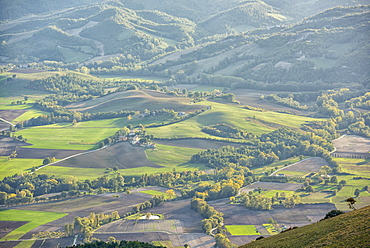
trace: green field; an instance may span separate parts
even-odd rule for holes
[[[164,192],[153,190],[145,190],[143,191],[138,191],[138,192],[147,194],[152,195],[163,195],[165,199],[169,199],[166,193]]]
[[[1,241],[8,240],[16,240],[20,238],[28,232],[35,228],[39,226],[61,218],[67,215],[66,213],[45,212],[41,211],[18,210],[14,209],[8,210],[0,210],[0,221],[29,221],[29,222],[11,232],[1,239]]]
[[[81,62],[82,62],[90,58],[91,56],[91,55],[78,52],[75,51],[71,49],[62,47],[58,47],[59,51],[61,51],[64,57],[64,62],[68,63]]]
[[[30,172],[31,167],[36,167],[42,165],[42,159],[24,159],[16,158],[11,160],[7,160],[7,157],[0,157],[0,180],[1,180],[5,177],[12,176],[16,174],[20,175],[24,172]]]
[[[223,123],[228,125],[237,127],[257,135],[270,132],[277,128],[276,124],[281,126],[285,126],[293,128],[299,128],[301,124],[307,121],[312,121],[318,119],[293,115],[274,112],[261,112],[245,109],[241,106],[237,105],[229,105],[213,102],[205,101],[198,104],[209,106],[213,108],[184,121],[170,125],[147,129],[148,134],[152,134],[156,137],[174,138],[197,137],[211,137],[211,136],[200,131],[204,125],[211,125],[219,123]]]
[[[225,225],[225,227],[230,234],[233,235],[261,235],[258,231],[254,225]]]
[[[116,132],[118,128],[109,128],[103,127],[91,128],[87,127],[85,128],[78,125],[73,126],[71,123],[60,123],[56,124],[33,127],[16,132],[16,135],[21,135],[26,138],[29,143],[33,144],[32,148],[53,149],[87,150],[97,148],[97,145],[82,145],[70,144],[70,142],[80,142],[97,143],[108,137],[112,135]]]
[[[36,118],[37,117],[44,115],[50,115],[50,113],[48,112],[35,109],[29,109],[29,110],[20,116],[15,119],[14,121],[23,121],[28,120],[34,117]]]

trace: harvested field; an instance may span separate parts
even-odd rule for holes
[[[71,167],[88,168],[101,168],[112,167],[116,166],[120,169],[134,168],[141,167],[146,167],[161,168],[161,166],[155,164],[147,159],[145,151],[142,147],[133,147],[130,143],[126,142],[120,142],[109,147],[98,151],[67,159],[59,163],[54,164],[57,166]]]
[[[179,139],[177,140],[155,140],[155,143],[171,146],[175,146],[192,148],[201,149],[218,149],[224,146],[230,146],[239,147],[243,145],[243,144],[234,143],[230,142],[216,141],[201,139]]]
[[[20,241],[0,241],[0,247],[5,248],[11,248],[15,247],[20,243],[22,242]]]
[[[264,190],[281,190],[294,191],[300,188],[301,188],[302,184],[286,183],[265,182],[257,182],[242,188],[245,189],[253,189],[251,190],[258,189],[258,187],[259,187]]]
[[[14,151],[15,151],[18,146],[21,146],[32,145],[30,144],[16,140],[10,137],[0,136],[0,156],[8,156]],[[46,156],[42,157],[45,158],[45,157]]]
[[[341,137],[332,141],[336,149],[336,151],[341,152],[349,152],[362,153],[366,153],[370,152],[370,138],[367,138],[355,135],[345,135]]]
[[[152,230],[156,228],[156,226],[160,228],[162,224],[159,223],[164,222],[168,223],[173,227],[164,227],[168,232],[175,233],[204,233],[201,225],[201,221],[203,217],[195,211],[190,208],[190,200],[186,200],[172,201],[165,202],[154,208],[149,209],[141,212],[141,213],[145,213],[149,212],[155,214],[160,214],[164,215],[164,220],[140,220],[136,222],[140,224],[135,224],[136,220],[120,220],[110,224],[106,228],[105,226],[99,229],[103,231],[112,232],[114,229],[118,232],[129,232],[130,230],[143,231],[147,230],[148,231],[157,231],[162,229]],[[147,222],[148,227],[144,227]],[[153,228],[153,222],[155,225]]]
[[[134,220],[124,219],[119,221],[107,224],[96,230],[97,233],[104,232],[109,232],[107,233],[114,232],[135,233],[135,232],[139,233],[146,232],[161,231],[168,233],[174,233],[179,234],[183,233],[181,222],[178,220]],[[152,211],[154,215],[157,212]]]
[[[24,113],[28,111],[27,109],[14,109],[10,110],[0,110],[0,118],[2,118],[8,121],[11,121],[15,119]],[[7,124],[7,127],[9,127],[9,124]],[[3,123],[1,122],[0,122],[1,125]]]
[[[65,237],[63,238],[54,239],[36,240],[35,243],[30,247],[33,248],[44,248],[57,247],[61,247],[72,246],[72,245],[74,241],[74,237]]]
[[[0,221],[0,239],[6,236],[6,235],[19,227],[23,226],[25,224],[29,222],[27,221]]]
[[[56,159],[60,159],[68,157],[79,153],[85,152],[87,151],[81,150],[77,150],[57,149],[47,149],[31,148],[27,148],[21,147],[17,152],[17,158],[22,158],[39,159],[43,159],[46,157],[55,157]]]
[[[311,157],[298,162],[288,166],[284,167],[283,168],[278,170],[271,174],[272,175],[281,174],[279,173],[284,173],[284,170],[288,171],[292,171],[309,172],[319,172],[320,168],[323,166],[328,165],[328,163],[323,159],[319,157]]]

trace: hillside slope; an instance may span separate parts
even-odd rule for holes
[[[241,248],[251,248],[255,247],[262,248],[274,248],[283,247],[281,248],[298,247],[302,248],[305,247],[347,247],[369,247],[370,243],[370,206],[350,212],[325,220],[313,224],[288,231],[241,246]]]

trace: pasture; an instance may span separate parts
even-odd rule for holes
[[[29,143],[33,144],[32,148],[51,149],[49,148],[56,149],[83,150],[89,150],[97,148],[97,143],[110,136],[114,134],[118,130],[114,128],[99,127],[93,128],[74,126],[70,123],[60,123],[58,124],[54,124],[42,126],[32,127],[18,131],[15,135],[21,135],[26,138]],[[78,142],[85,143],[91,143],[89,144],[73,144]]]
[[[232,235],[261,235],[254,225],[225,225],[226,230]]]
[[[5,177],[9,177],[15,175],[15,174],[22,175],[22,173],[26,172],[30,172],[30,171],[32,167],[36,167],[42,165],[42,159],[17,159],[19,158],[8,160],[3,158],[5,157],[0,157],[0,180],[1,180]]]
[[[49,212],[39,211],[20,210],[14,209],[10,209],[8,210],[0,210],[0,221],[13,221],[17,222],[19,221],[23,223],[23,224],[6,235],[0,239],[1,240],[16,240],[20,238],[28,232],[39,226],[53,221],[61,218],[67,215],[66,213]]]

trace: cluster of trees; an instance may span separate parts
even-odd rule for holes
[[[275,205],[284,205],[284,207],[289,208],[294,208],[296,204],[300,203],[300,197],[296,195],[291,196],[287,197],[284,192],[280,193],[279,195],[278,191],[275,196],[271,197],[271,198],[260,195],[262,191],[262,189],[257,189],[258,193],[256,194],[252,191],[245,193],[240,194],[238,197],[231,197],[230,200],[235,203],[239,203],[245,207],[250,209],[253,210],[271,210],[274,204]]]
[[[92,235],[93,230],[96,229],[102,225],[106,224],[119,219],[121,218],[117,211],[114,211],[110,214],[97,214],[93,212],[90,213],[89,216],[85,217],[75,217],[74,222],[72,223],[65,224],[64,228],[65,230],[66,236],[71,236],[76,234],[81,235],[84,237],[84,242],[89,242]]]
[[[330,160],[329,151],[333,151],[333,146],[330,141],[313,133],[309,135],[299,133],[299,132],[286,128],[281,128],[270,133],[262,135],[253,140],[254,144],[237,147],[225,146],[217,150],[215,149],[209,149],[192,156],[191,161],[193,163],[204,163],[213,168],[221,168],[231,163],[233,163],[249,167],[266,165],[278,160],[287,158],[298,155],[321,156],[326,159]]]
[[[256,137],[252,133],[248,133],[236,127],[232,127],[228,125],[224,124],[214,124],[216,125],[204,126],[201,131],[215,136],[230,138],[243,139],[252,139]]]
[[[134,185],[146,185],[161,186],[171,188],[180,188],[181,193],[183,198],[190,198],[198,194],[208,200],[217,199],[231,196],[237,194],[238,190],[243,186],[251,183],[257,180],[252,174],[248,168],[235,165],[230,163],[229,165],[224,168],[219,169],[215,169],[213,173],[207,173],[203,171],[166,172],[157,174],[146,175],[148,174],[143,174],[139,179],[135,181]],[[192,183],[202,182],[196,188],[189,187]],[[216,183],[208,183],[205,181],[216,181]]]
[[[191,209],[195,210],[201,214],[199,215],[201,215],[207,219],[202,220],[202,225],[207,234],[212,234],[211,230],[215,228],[221,228],[223,224],[224,219],[223,218],[223,214],[219,212],[216,210],[206,202],[203,198],[194,197],[191,199],[190,206],[191,204]]]
[[[299,102],[294,100],[292,96],[289,96],[285,98],[279,97],[279,96],[275,94],[271,94],[269,95],[261,96],[262,99],[278,104],[296,109],[301,110],[306,110],[309,108],[305,105],[302,106]]]
[[[217,233],[214,238],[215,238],[217,247],[222,248],[234,248],[239,247],[236,245],[231,243],[231,242],[228,238],[224,233]]]
[[[132,210],[132,213],[137,213],[143,210],[152,208],[156,206],[165,201],[164,195],[155,195],[149,200],[134,206]]]
[[[125,189],[125,178],[118,173],[116,175],[110,178],[106,175],[93,180],[78,181],[75,177],[71,176],[68,179],[51,176],[44,174],[26,174],[20,177],[17,175],[10,177],[6,177],[0,181],[0,192],[5,193],[6,197],[2,202],[6,204],[10,204],[14,203],[12,198],[21,199],[26,202],[32,202],[34,197],[49,193],[68,192],[66,193],[74,197],[75,193],[69,193],[78,190],[82,190],[90,192],[95,190],[98,192],[113,191],[111,192],[124,191]],[[61,196],[62,198],[65,193],[62,193]]]
[[[364,95],[357,97],[351,98],[351,99],[346,101],[345,103],[345,107],[349,108],[353,108],[355,107],[370,110],[370,92],[366,92]]]
[[[239,197],[240,202],[244,207],[249,208],[253,210],[271,210],[272,208],[273,203],[271,198],[264,197],[259,195],[255,195],[244,193],[242,193]]]

